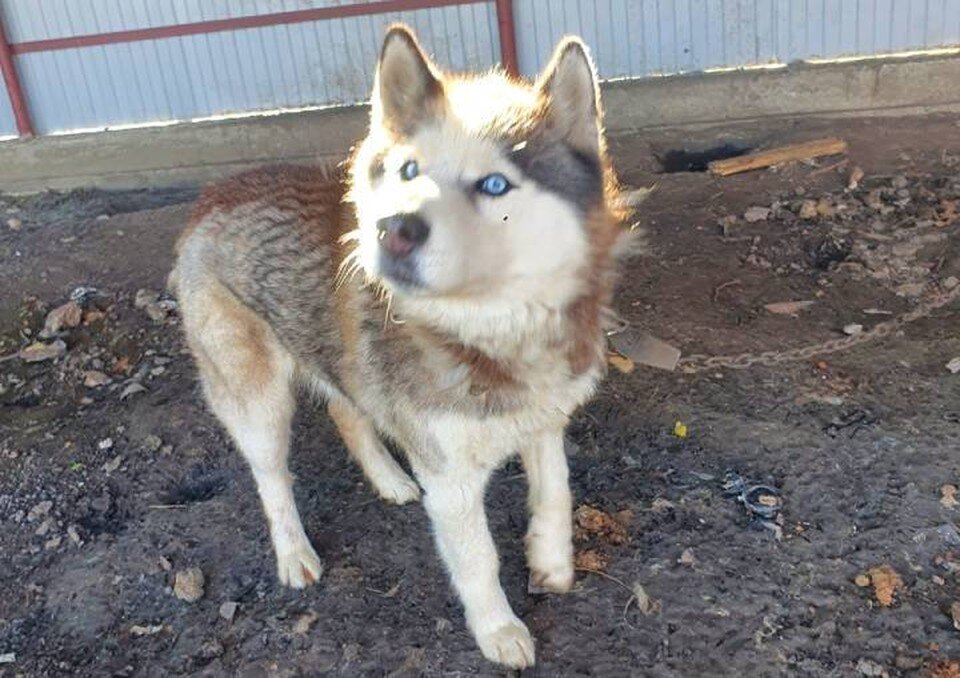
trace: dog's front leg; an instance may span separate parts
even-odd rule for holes
[[[565,592],[571,588],[574,578],[572,535],[572,497],[568,481],[568,468],[564,450],[563,430],[540,434],[529,446],[521,450],[521,456],[529,487],[528,502],[530,513],[530,521],[526,538],[527,558],[533,584],[548,591]]]
[[[490,470],[471,465],[452,473],[418,472],[418,478],[424,490],[424,505],[433,524],[437,545],[465,609],[466,620],[484,656],[490,660],[515,668],[524,668],[534,664],[534,643],[528,629],[513,612],[500,585],[498,556],[486,519],[484,507],[484,490],[490,475]]]

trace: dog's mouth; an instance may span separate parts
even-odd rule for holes
[[[425,286],[419,271],[415,256],[396,257],[385,251],[380,251],[378,265],[380,276],[393,285],[406,290],[422,290]]]

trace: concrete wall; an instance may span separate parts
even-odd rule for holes
[[[213,179],[244,168],[278,160],[302,162],[337,161],[343,158],[354,141],[363,135],[367,120],[367,108],[356,106],[302,113],[91,134],[46,137],[0,144],[0,167],[4,167],[0,190],[18,191],[85,186],[122,187],[184,183]],[[665,126],[704,125],[771,116],[870,114],[879,116],[960,109],[960,56],[909,60],[878,60],[822,65],[800,65],[773,71],[748,71],[668,77],[608,83],[603,87],[608,131],[613,134]]]

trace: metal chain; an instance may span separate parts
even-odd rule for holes
[[[926,316],[960,297],[960,284],[949,291],[937,291],[930,298],[913,309],[896,318],[878,324],[871,329],[860,333],[794,349],[724,356],[711,356],[703,354],[694,354],[680,359],[678,366],[681,371],[688,373],[697,373],[714,369],[745,369],[755,365],[774,366],[785,363],[809,359],[816,356],[843,351],[890,335],[903,326]]]

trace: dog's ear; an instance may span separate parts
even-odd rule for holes
[[[598,154],[601,146],[602,116],[599,90],[595,68],[586,46],[579,38],[567,37],[559,43],[552,57],[537,81],[537,87],[545,96],[548,102],[547,121],[567,142],[580,151]]]
[[[396,24],[389,28],[385,37],[376,73],[371,103],[373,122],[398,133],[409,133],[421,122],[428,117],[436,114],[443,95],[443,86],[438,70],[424,53],[411,30],[402,24]]]

